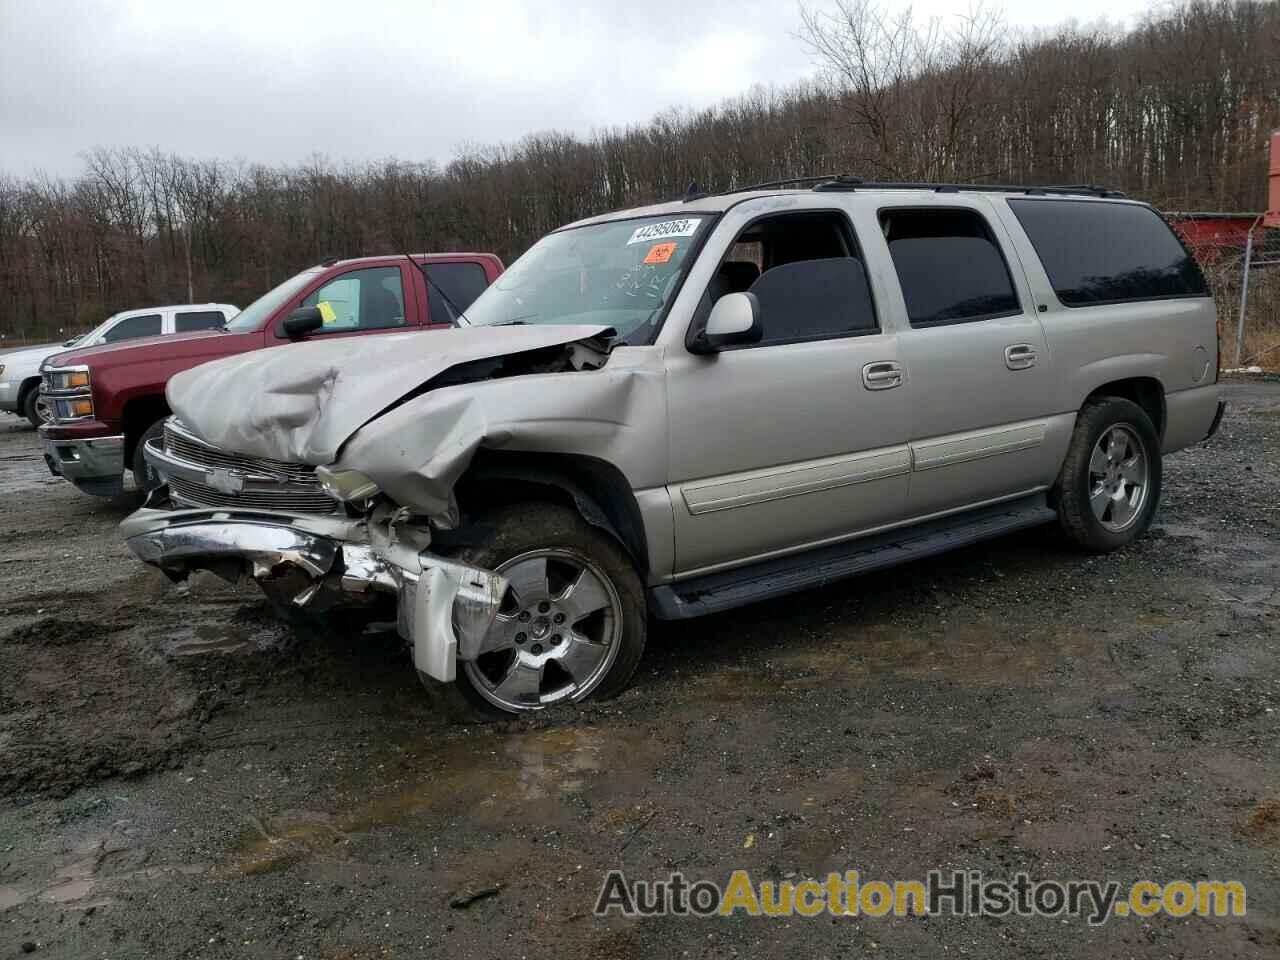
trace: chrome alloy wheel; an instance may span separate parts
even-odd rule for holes
[[[1089,462],[1088,486],[1090,502],[1094,515],[1105,529],[1112,532],[1121,532],[1133,524],[1141,514],[1150,487],[1148,454],[1136,430],[1128,424],[1118,423],[1105,430],[1096,443]]]
[[[53,412],[49,402],[39,397],[34,404],[35,413],[41,424],[49,424],[53,419]]]
[[[475,661],[462,664],[467,678],[481,696],[502,710],[513,712],[533,710],[559,702],[579,700],[587,696],[607,674],[618,653],[623,613],[620,599],[610,579],[592,561],[578,553],[560,549],[538,549],[514,557],[495,568],[508,579],[510,587],[484,646],[485,650]]]

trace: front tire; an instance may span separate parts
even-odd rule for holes
[[[456,682],[447,685],[422,675],[425,688],[454,720],[490,719],[544,709],[553,705],[612,697],[624,689],[637,668],[645,644],[646,616],[643,586],[631,560],[614,538],[587,523],[573,510],[550,503],[532,502],[507,506],[479,519],[476,525],[493,531],[483,544],[459,550],[455,560],[503,573],[511,583],[494,626],[494,647],[472,662],[459,662]]]
[[[1148,529],[1158,504],[1163,476],[1159,437],[1147,413],[1138,405],[1123,398],[1104,397],[1087,402],[1078,415],[1068,452],[1053,492],[1059,516],[1059,526],[1069,541],[1092,552],[1107,552],[1129,544]]]
[[[39,387],[30,387],[23,398],[22,405],[23,414],[33,427],[38,428],[53,419],[47,403],[40,397]]]
[[[146,460],[144,454],[144,447],[149,440],[163,436],[164,417],[149,426],[136,443],[133,453],[132,468],[136,487],[141,494],[145,495],[162,484],[162,478]]]

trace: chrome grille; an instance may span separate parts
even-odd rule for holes
[[[289,463],[266,459],[244,457],[203,444],[174,429],[171,424],[166,423],[164,433],[165,449],[184,459],[204,466],[223,467],[294,483],[316,486],[317,482],[313,468],[303,464]]]
[[[175,476],[166,477],[174,501],[191,506],[248,509],[273,510],[291,513],[328,514],[342,511],[341,504],[322,490],[312,467],[302,464],[247,457],[213,447],[197,439],[171,420],[164,427],[164,448],[170,455],[198,466],[233,470],[245,475],[279,481],[279,488],[243,490],[239,493],[229,493],[201,483]]]
[[[284,488],[281,492],[247,491],[237,494],[228,494],[204,485],[171,476],[168,480],[171,495],[176,501],[198,507],[216,507],[246,510],[269,510],[293,513],[324,514],[334,513],[340,505],[318,488],[313,494]]]

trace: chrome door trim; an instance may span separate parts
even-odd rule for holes
[[[730,569],[756,562],[785,556],[825,546],[862,538],[896,529],[909,527],[924,522],[1029,496],[1049,489],[1048,484],[1038,484],[1011,493],[874,526],[776,550],[760,552],[753,555],[716,564],[711,564],[672,575],[655,582],[675,583],[698,576]]]
[[[827,458],[774,466],[763,469],[682,484],[681,495],[690,514],[698,515],[833,489],[839,487],[907,474],[911,469],[911,451],[904,445]]]
[[[1008,424],[993,428],[943,436],[921,441],[913,441],[910,445],[913,456],[913,469],[917,472],[949,466],[1037,447],[1043,443],[1047,430],[1047,421],[1038,420],[1019,424]]]

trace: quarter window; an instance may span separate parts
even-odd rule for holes
[[[772,216],[750,224],[735,241],[709,285],[701,314],[704,319],[717,299],[729,292],[750,292],[758,298],[764,333],[758,347],[863,334],[879,330],[864,263],[846,219],[840,214],[823,212]]]
[[[109,330],[103,337],[103,342],[111,343],[143,337],[160,335],[162,331],[162,318],[160,314],[130,316],[122,320]]]
[[[406,325],[400,267],[379,267],[348,272],[323,285],[304,299],[302,305],[320,307],[323,323],[317,334],[397,327]]]
[[[1208,295],[1205,281],[1192,257],[1165,222],[1149,207],[1132,203],[1056,200],[1009,200],[1009,205],[1031,242],[1060,301],[1069,308],[1111,303]]]
[[[221,311],[197,311],[179,312],[175,314],[175,332],[179,333],[221,328],[227,319]]]
[[[1020,306],[1007,265],[985,218],[970,209],[891,209],[880,212],[880,222],[903,294],[912,327],[976,321],[1020,313]]]

